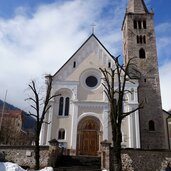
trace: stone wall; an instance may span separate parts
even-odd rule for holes
[[[167,167],[168,162],[171,162],[171,151],[169,150],[151,150],[133,149],[123,149],[122,152],[122,159],[123,171],[165,171],[166,165]],[[110,143],[106,142],[102,142],[101,145],[102,145],[101,150],[102,148],[101,157],[101,165],[102,169],[105,169],[109,171],[113,171],[112,166],[113,161],[112,160],[113,156],[112,155],[112,148],[110,148]],[[109,157],[108,157],[110,154],[110,160]]]
[[[129,149],[125,149],[123,150],[122,151],[123,169],[123,171],[160,171],[164,171],[169,161],[170,163],[171,161],[171,151],[167,150],[147,150]]]
[[[7,161],[8,161],[16,163],[21,166],[28,166],[29,168],[33,168],[35,167],[34,150],[34,146],[0,146],[0,150],[1,162],[4,158],[6,162]],[[60,152],[58,147],[56,146],[41,146],[40,149],[40,167],[42,168],[48,166],[54,166],[56,163],[57,157],[58,157]]]

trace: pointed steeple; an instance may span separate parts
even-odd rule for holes
[[[128,13],[149,13],[147,8],[144,2],[144,0],[128,0],[127,14]]]

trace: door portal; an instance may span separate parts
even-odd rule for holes
[[[77,145],[77,154],[80,155],[89,155],[96,156],[99,149],[99,142],[100,124],[99,120],[94,117],[87,117],[83,119],[82,119],[79,124],[78,127]]]

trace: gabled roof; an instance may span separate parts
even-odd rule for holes
[[[111,54],[104,46],[97,37],[93,34],[91,34],[88,38],[80,47],[66,62],[64,64],[53,76],[53,77],[60,72],[65,65],[70,61],[81,48],[93,37],[97,40],[97,41],[104,49],[109,55],[110,56],[112,57],[110,58],[114,58]]]
[[[16,118],[22,117],[22,111],[18,109],[15,110],[9,109],[5,110],[4,109],[4,113],[3,117]],[[2,115],[2,110],[0,110],[0,118]]]

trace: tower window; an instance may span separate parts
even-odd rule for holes
[[[142,45],[142,35],[140,35],[140,42]]]
[[[138,43],[142,44],[142,43],[146,44],[146,36],[144,35],[145,36],[139,35],[141,36],[137,35],[137,44],[140,44]]]
[[[62,140],[65,139],[65,130],[64,129],[60,129],[58,133],[58,139]]]
[[[144,34],[143,39],[144,44],[146,44],[146,36]]]
[[[155,131],[155,124],[153,120],[150,120],[149,123],[149,131]]]
[[[145,51],[142,47],[139,51],[139,58],[143,58],[141,59],[146,58]]]
[[[143,20],[143,28],[146,29],[146,22],[147,21]]]
[[[137,29],[137,22],[138,21],[134,20],[134,29]]]
[[[148,104],[148,98],[145,97],[145,103]]]
[[[140,42],[139,36],[137,34],[137,44],[141,43]]]
[[[140,19],[138,22],[138,26],[140,30],[142,28]]]
[[[73,68],[77,67],[76,66],[76,61],[74,61],[73,64]]]
[[[145,20],[141,21],[143,20],[139,20],[137,21],[135,20],[133,21],[134,29],[143,29],[141,28],[146,29],[147,25],[146,27],[146,21]]]

